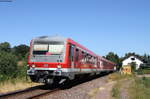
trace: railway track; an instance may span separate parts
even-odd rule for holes
[[[0,95],[0,99],[39,99],[40,98],[48,95],[56,92],[60,90],[61,89],[57,88],[45,89],[44,86],[37,86],[35,87],[30,88],[23,90],[21,90],[9,93],[3,94]]]
[[[0,95],[0,99],[39,99],[44,98],[44,97],[49,95],[52,94],[53,94],[60,91],[60,90],[69,89],[74,86],[76,86],[88,81],[90,81],[94,79],[96,79],[103,76],[103,77],[108,75],[105,74],[102,74],[102,75],[91,77],[81,80],[77,80],[79,79],[71,81],[68,83],[62,86],[56,86],[52,88],[48,88],[48,86],[46,86],[42,85],[30,88],[23,90],[21,90],[9,93],[3,94]]]
[[[55,89],[54,89],[50,91],[36,95],[29,98],[27,99],[39,99],[46,96],[54,93],[59,91],[61,89],[57,88]]]

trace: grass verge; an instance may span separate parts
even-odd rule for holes
[[[122,75],[115,73],[112,75],[110,75],[109,79],[110,77],[110,79],[115,81],[116,79],[116,84],[113,86],[112,91],[112,97],[115,99],[121,99],[121,97],[127,97],[124,99],[149,99],[150,95],[150,78],[146,77],[137,77],[134,75],[130,76]]]
[[[21,78],[23,79],[17,78],[13,78],[15,79],[10,79],[6,81],[1,82],[0,85],[0,93],[5,93],[14,91],[24,89],[35,86],[39,85],[41,84],[31,82],[30,80],[26,80],[26,78]]]
[[[142,77],[144,78],[136,78],[138,77],[134,78],[134,82],[130,85],[129,91],[130,99],[149,99],[150,95],[150,78]]]
[[[115,99],[121,99],[122,96],[121,96],[124,92],[126,95],[126,90],[123,89],[127,86],[123,84],[126,84],[126,81],[130,80],[133,76],[134,75],[122,75],[119,73],[115,73],[110,75],[109,76],[109,80],[112,81],[116,81],[116,82],[111,91],[112,95],[112,98]]]

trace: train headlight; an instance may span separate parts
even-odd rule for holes
[[[35,65],[33,63],[32,68],[35,68]]]
[[[61,65],[57,65],[57,68],[61,68]]]

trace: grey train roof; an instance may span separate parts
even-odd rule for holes
[[[47,42],[54,41],[55,42],[56,41],[61,42],[66,41],[67,38],[65,38],[61,36],[43,36],[39,37],[35,38],[34,37],[33,42],[38,42],[42,41],[43,42]]]

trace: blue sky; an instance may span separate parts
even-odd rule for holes
[[[39,36],[48,35],[60,35],[65,37],[69,37],[83,45],[99,55],[105,55],[109,52],[112,51],[116,53],[121,56],[128,52],[135,52],[141,54],[145,53],[150,54],[150,6],[150,0],[13,0],[13,2],[0,2],[0,42],[8,41],[13,46],[21,44],[25,44],[29,45],[30,40],[35,37]]]

